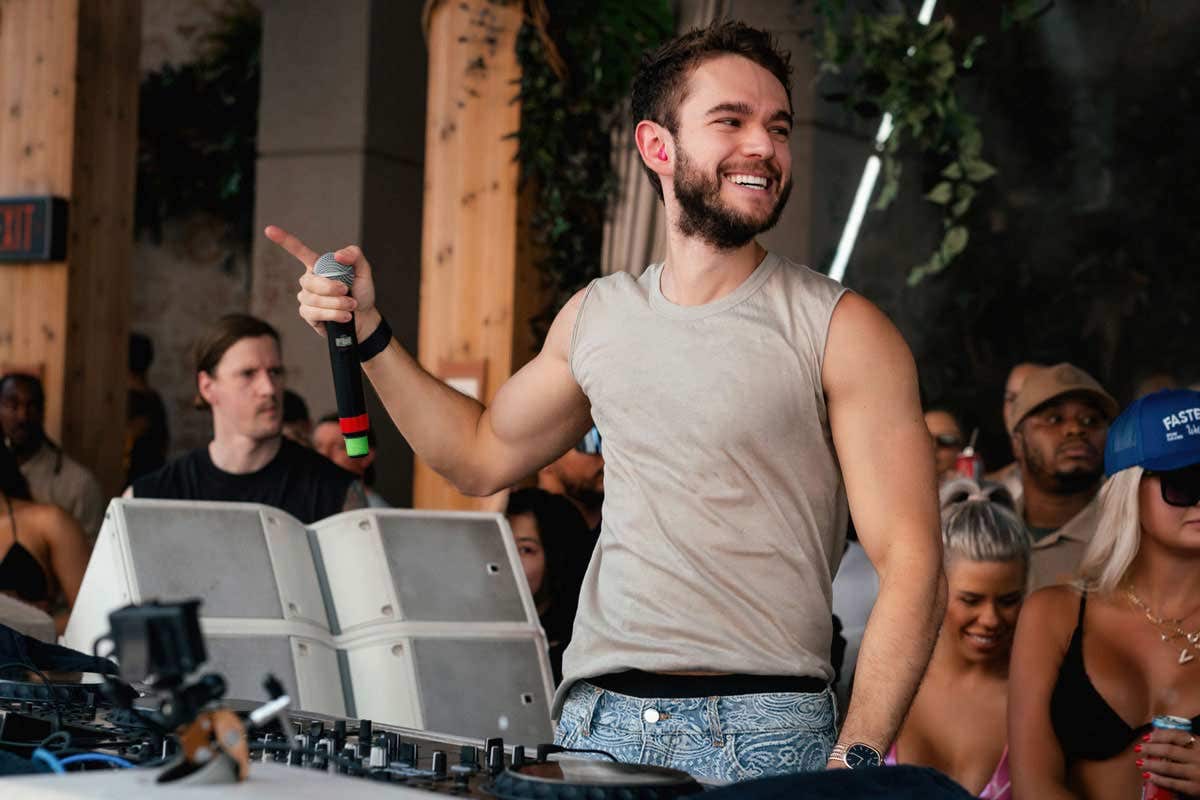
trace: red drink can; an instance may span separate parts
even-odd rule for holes
[[[1163,715],[1154,717],[1151,724],[1154,729],[1161,729],[1178,730],[1191,732],[1191,720],[1187,718]],[[1179,800],[1179,796],[1175,791],[1147,782],[1143,784],[1141,796],[1142,800]]]
[[[977,454],[972,446],[968,445],[957,455],[955,468],[956,472],[959,476],[978,481],[983,477],[983,464],[982,457]]]

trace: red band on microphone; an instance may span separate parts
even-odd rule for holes
[[[341,431],[344,435],[359,434],[363,433],[369,430],[369,422],[367,413],[358,416],[346,418],[346,417],[339,418],[339,423]]]

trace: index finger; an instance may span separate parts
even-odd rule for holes
[[[298,260],[303,263],[308,271],[312,271],[318,255],[295,236],[277,226],[269,225],[263,230],[266,237],[284,249]]]

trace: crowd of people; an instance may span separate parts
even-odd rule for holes
[[[348,456],[336,412],[312,420],[304,398],[284,387],[280,338],[271,325],[245,314],[232,314],[218,320],[195,344],[195,408],[212,414],[213,438],[208,444],[168,461],[167,415],[160,397],[147,380],[154,347],[144,334],[131,335],[128,420],[125,451],[126,497],[258,502],[284,509],[306,523],[358,507],[387,508],[391,505],[373,489],[375,444],[372,436],[366,457]],[[0,591],[52,615],[56,631],[62,633],[74,602],[108,502],[95,476],[48,437],[44,429],[45,396],[41,379],[31,374],[11,373],[0,377],[0,501],[0,542],[9,542],[0,559]],[[560,676],[562,652],[569,641],[578,590],[598,529],[603,490],[603,465],[598,434],[593,429],[578,445],[500,501],[513,529],[530,588],[549,641],[554,675]]]
[[[679,37],[645,58],[633,86],[637,150],[667,213],[668,257],[636,278],[621,273],[594,281],[563,306],[539,355],[506,383],[488,408],[430,376],[394,339],[376,306],[370,263],[355,245],[335,254],[355,271],[353,288],[312,274],[316,252],[273,225],[265,234],[303,264],[299,313],[320,333],[325,321],[355,322],[364,371],[399,429],[420,457],[467,494],[500,495],[555,665],[557,743],[729,781],[800,770],[906,764],[934,767],[980,798],[1132,798],[1145,785],[1200,796],[1200,679],[1200,391],[1158,387],[1123,407],[1095,378],[1073,364],[1018,364],[1007,380],[1001,411],[1015,460],[986,473],[953,408],[921,405],[913,359],[893,325],[863,297],[760,246],[754,237],[775,224],[790,189],[790,66],[767,35],[738,23],[720,22]],[[131,477],[127,497],[254,501],[279,506],[304,522],[383,501],[371,491],[373,459],[346,459],[335,416],[312,422],[301,398],[285,396],[279,335],[259,319],[235,314],[220,320],[196,348],[196,405],[212,413],[212,442]],[[32,375],[0,379],[0,483],[7,514],[0,522],[0,587],[34,603],[70,607],[103,509],[94,480],[44,435],[41,385]],[[130,461],[131,468],[163,454],[164,429]],[[137,406],[155,431],[156,410],[143,396]],[[1173,730],[1152,723],[1163,714],[1179,718]]]

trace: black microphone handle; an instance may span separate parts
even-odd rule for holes
[[[348,454],[353,457],[362,457],[368,454],[367,436],[369,429],[363,389],[356,332],[353,317],[349,323],[343,323],[330,321],[325,323],[339,422],[343,433]]]

